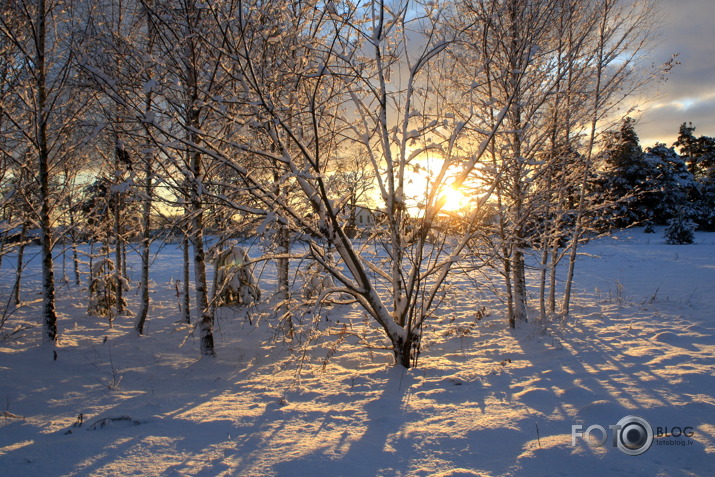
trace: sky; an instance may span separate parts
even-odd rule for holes
[[[638,119],[636,130],[644,147],[652,146],[657,142],[664,142],[670,146],[676,140],[680,125],[684,122],[692,122],[696,129],[694,134],[715,137],[715,27],[713,21],[715,17],[715,0],[659,0],[659,8],[663,21],[653,59],[656,64],[662,64],[669,60],[673,54],[678,54],[676,60],[680,63],[671,72],[666,82],[654,85],[648,92],[651,100],[639,108],[642,112]]]

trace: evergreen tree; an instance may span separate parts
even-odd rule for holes
[[[639,221],[648,218],[641,203],[641,194],[650,177],[652,177],[650,165],[646,160],[634,127],[635,121],[627,116],[622,122],[619,130],[604,132],[604,146],[602,150],[602,157],[604,164],[596,188],[599,189],[605,201],[610,204],[604,218],[608,227],[621,227],[633,225]]]
[[[696,224],[694,222],[687,218],[687,213],[683,210],[679,210],[673,218],[668,221],[668,226],[664,232],[664,236],[668,244],[676,245],[691,244],[694,242],[694,232]]]
[[[641,223],[665,225],[680,212],[687,219],[697,218],[699,212],[693,201],[699,194],[693,170],[699,170],[700,164],[706,164],[706,160],[692,159],[694,153],[698,158],[706,156],[704,147],[708,141],[694,138],[691,133],[694,128],[685,125],[681,126],[681,135],[676,145],[681,144],[681,149],[692,156],[682,157],[673,149],[661,143],[643,151],[634,128],[635,122],[630,118],[625,118],[619,130],[606,132],[603,153],[604,165],[596,185],[608,205],[605,219],[607,227],[626,227]]]
[[[711,169],[710,174],[704,179],[698,180],[698,195],[694,204],[695,214],[694,218],[700,229],[707,231],[715,231],[715,172]]]
[[[710,137],[705,136],[695,137],[693,133],[696,128],[691,123],[684,123],[680,126],[678,138],[674,145],[680,147],[680,153],[685,161],[690,172],[698,179],[706,177],[715,165],[715,139]]]
[[[701,229],[711,231],[715,230],[715,138],[706,136],[694,137],[695,127],[690,123],[683,123],[680,127],[678,139],[673,145],[679,147],[685,163],[695,182],[691,196],[691,210],[690,215]]]
[[[696,214],[689,199],[693,196],[696,186],[692,173],[688,169],[682,157],[664,144],[660,143],[651,148],[648,148],[643,156],[644,160],[647,165],[647,171],[650,175],[647,180],[647,187],[641,192],[638,202],[639,209],[637,213],[642,217],[647,216],[650,221],[656,224],[665,224],[679,213],[690,219]]]

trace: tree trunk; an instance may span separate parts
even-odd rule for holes
[[[14,300],[15,306],[20,305],[21,301],[20,297],[21,293],[21,282],[22,272],[24,264],[24,252],[25,246],[27,222],[23,222],[22,227],[21,225],[20,240],[18,250],[17,261],[16,276],[14,285],[13,290]]]
[[[564,316],[568,316],[570,312],[570,304],[572,292],[572,285],[574,274],[575,264],[577,257],[577,245],[580,238],[580,217],[577,218],[572,238],[572,242],[569,254],[569,261],[565,287],[562,308],[562,313]]]
[[[514,301],[514,325],[520,322],[527,322],[527,298],[524,255],[521,246],[516,246],[512,262]]]
[[[191,192],[191,205],[192,213],[191,238],[193,246],[196,301],[197,310],[201,320],[199,324],[200,334],[200,348],[202,356],[215,356],[213,332],[214,316],[208,301],[208,289],[206,273],[204,242],[203,205],[200,191],[201,187],[202,170],[201,157],[200,153],[192,153],[191,166],[193,177]]]
[[[289,259],[286,257],[282,257],[277,260],[278,274],[278,288],[277,299],[281,304],[282,302],[281,309],[287,309],[290,296],[289,281]],[[277,253],[281,255],[285,255],[289,253],[290,249],[290,241],[287,229],[282,226],[279,227],[277,241],[278,239],[278,246]]]
[[[123,286],[122,265],[123,261],[122,250],[122,240],[120,222],[121,215],[120,211],[121,205],[121,196],[119,191],[114,192],[114,226],[115,256],[115,272],[116,294],[116,304],[117,314],[119,315],[124,312],[123,297]],[[118,160],[117,162],[117,167],[119,167]]]
[[[524,121],[522,117],[522,91],[521,82],[522,72],[525,67],[520,42],[520,30],[519,5],[515,2],[509,2],[507,7],[510,19],[509,28],[509,33],[511,45],[509,62],[510,66],[509,79],[510,94],[515,98],[514,104],[510,110],[513,133],[511,133],[513,163],[510,168],[511,180],[511,188],[510,192],[512,201],[511,207],[513,234],[510,238],[513,243],[511,262],[511,268],[513,276],[513,285],[514,307],[513,320],[510,324],[514,327],[520,322],[527,322],[527,306],[525,267],[523,251],[525,247],[523,225],[525,210],[525,201],[527,193],[523,178],[525,160],[522,149]]]
[[[127,281],[129,276],[127,270],[127,262],[126,258],[127,246],[127,242],[123,236],[121,242],[122,264],[122,273],[121,275],[125,281]]]
[[[38,171],[40,212],[39,216],[42,270],[43,307],[42,316],[43,337],[48,342],[54,344],[57,340],[57,317],[55,307],[55,286],[52,251],[51,209],[49,188],[50,176],[50,161],[47,134],[48,127],[46,61],[45,57],[46,41],[46,18],[47,10],[45,0],[38,0],[36,39],[36,66],[37,103],[35,113],[36,117],[38,156]]]
[[[276,310],[278,316],[284,316],[289,308],[288,301],[290,297],[289,274],[289,259],[283,256],[287,255],[290,250],[290,239],[289,232],[279,220],[277,223],[278,229],[276,233],[276,253],[282,257],[276,260],[277,272],[278,289],[275,296],[278,306]],[[274,191],[277,196],[286,199],[285,185],[282,183],[279,163],[274,161],[273,182]],[[291,323],[287,322],[286,326],[290,327]]]
[[[200,351],[202,356],[215,356],[213,329],[214,325],[214,316],[209,305],[204,244],[204,167],[202,163],[202,153],[197,150],[190,151],[187,158],[190,172],[189,191],[189,208],[191,215],[190,237],[193,247],[193,255],[196,301],[196,305],[200,321],[198,325],[200,332]],[[201,11],[193,0],[184,4],[187,25],[187,33],[191,33],[185,46],[186,101],[184,104],[186,113],[184,126],[188,141],[197,145],[201,143],[201,137],[199,133],[201,129],[200,80],[202,65],[197,63],[199,46],[195,43],[194,35],[198,33]]]
[[[195,216],[192,226],[192,240],[194,255],[194,267],[197,309],[201,318],[199,326],[200,332],[200,347],[202,356],[215,356],[213,332],[214,317],[211,311],[208,300],[208,291],[205,264],[205,257],[203,237],[203,214],[200,210],[200,203],[194,202]]]
[[[145,331],[145,325],[150,304],[149,283],[149,270],[151,235],[151,212],[153,197],[152,183],[153,179],[153,154],[151,148],[150,134],[146,131],[147,142],[144,157],[144,198],[142,214],[142,240],[141,263],[141,287],[140,309],[135,322],[135,328],[138,334],[143,335]],[[151,56],[156,32],[151,21],[151,4],[146,4],[145,8],[147,35],[146,52]],[[149,115],[152,107],[152,92],[148,91],[145,96],[144,107],[145,115]]]
[[[0,238],[0,270],[2,269],[2,265],[3,257],[5,252],[5,248],[7,239],[8,232],[4,232]]]
[[[72,252],[73,268],[75,279],[75,284],[80,286],[81,282],[79,268],[79,264],[77,240],[77,233],[72,201],[70,192],[67,199],[68,207],[68,213],[70,225],[70,235]]]
[[[138,334],[143,335],[146,320],[150,304],[149,287],[149,271],[150,249],[151,240],[150,237],[151,220],[150,218],[152,202],[152,166],[150,157],[145,157],[144,186],[144,200],[142,214],[142,239],[141,262],[140,308],[135,321],[135,328]]]
[[[604,10],[600,25],[596,72],[595,73],[595,84],[593,96],[593,113],[587,150],[576,217],[570,245],[568,269],[562,307],[563,316],[568,316],[570,312],[570,306],[572,287],[578,244],[583,234],[582,223],[586,207],[586,193],[592,157],[594,151],[597,126],[600,115],[604,60],[606,56],[605,50],[609,31],[610,10],[616,3],[605,2],[602,6]]]
[[[512,186],[513,192],[511,209],[513,230],[511,232],[512,236],[506,238],[510,243],[511,255],[508,259],[511,272],[512,282],[511,291],[513,298],[513,309],[510,318],[510,325],[513,329],[521,322],[527,322],[527,297],[524,252],[525,245],[524,234],[521,224],[523,220],[523,206],[524,192],[520,183],[520,174],[518,171],[521,167],[513,167],[515,169]],[[515,140],[517,146],[516,153],[517,164],[520,163],[520,140]]]
[[[542,244],[540,268],[539,289],[539,311],[541,320],[545,321],[547,317],[546,304],[546,284],[547,270],[549,255],[549,250],[547,242],[547,238],[545,235],[541,237],[543,242]]]
[[[94,239],[90,237],[90,242],[89,265],[89,284],[90,282],[90,285],[94,278],[94,273],[93,269],[94,263],[95,243]]]
[[[503,259],[504,274],[506,294],[507,310],[507,315],[509,326],[514,329],[516,325],[515,317],[514,302],[514,298],[511,261],[508,255],[508,251],[507,247],[503,247],[502,252],[504,256]],[[504,240],[503,236],[501,240]]]
[[[551,261],[552,265],[550,270],[549,285],[549,294],[548,309],[551,314],[555,313],[556,309],[556,280],[558,260],[559,247],[558,242],[552,246],[551,251]]]
[[[393,351],[396,365],[400,365],[408,369],[410,369],[415,364],[412,350],[415,346],[417,339],[416,335],[408,331],[405,336],[390,336],[393,347]]]
[[[191,305],[190,300],[190,245],[188,237],[185,233],[182,238],[183,262],[183,285],[182,283],[183,291],[181,312],[182,310],[182,321],[190,325],[191,321],[191,313],[190,309]]]

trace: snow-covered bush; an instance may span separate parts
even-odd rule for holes
[[[680,214],[668,221],[668,226],[664,232],[664,236],[668,244],[690,244],[694,242],[694,233],[696,225],[693,221],[685,217],[684,214]]]
[[[116,272],[115,263],[110,259],[104,258],[94,263],[92,267],[92,278],[90,282],[89,289],[90,293],[87,314],[104,317],[111,316],[111,309],[117,307],[117,292],[120,285],[123,290],[128,290],[128,285],[124,279],[119,276]],[[126,301],[122,298],[122,305],[126,307]]]
[[[306,299],[320,298],[324,291],[335,288],[335,284],[332,278],[328,272],[316,262],[310,264],[305,273],[305,285],[303,289],[303,294]]]
[[[213,262],[216,272],[216,281],[217,291],[216,296],[217,306],[246,305],[260,301],[261,291],[254,278],[252,269],[247,252],[241,246],[233,246],[217,254]]]

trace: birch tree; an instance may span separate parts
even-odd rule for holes
[[[271,214],[289,230],[320,238],[309,243],[309,257],[325,269],[338,285],[322,292],[317,301],[335,293],[349,294],[375,321],[389,338],[396,362],[406,368],[414,365],[419,355],[422,326],[439,304],[442,288],[452,266],[466,248],[467,239],[459,241],[450,252],[429,245],[428,234],[445,203],[444,190],[450,185],[461,186],[473,172],[506,114],[506,108],[492,121],[471,125],[484,133],[474,148],[456,148],[466,123],[437,115],[429,108],[434,84],[429,75],[429,67],[453,42],[433,26],[440,10],[416,5],[417,15],[403,2],[366,1],[355,5],[350,3],[307,1],[270,7],[262,2],[238,2],[211,6],[215,29],[223,34],[210,49],[223,55],[222,66],[237,91],[234,96],[205,98],[212,110],[220,112],[228,123],[241,125],[241,134],[228,136],[203,128],[200,137],[173,137],[221,165],[232,168],[241,179],[240,186],[265,206],[251,211],[257,214]],[[365,154],[376,181],[378,207],[383,215],[382,228],[365,247],[356,247],[345,230],[349,221],[339,213],[352,194],[338,195],[325,183],[328,175],[346,152]],[[422,155],[432,151],[441,158],[426,192],[417,201],[409,197],[406,181]],[[258,170],[249,166],[263,164],[279,168],[284,183],[294,184],[310,213],[291,205]],[[407,47],[409,40],[417,35],[421,41],[419,48]],[[385,258],[381,264],[372,263],[374,252]],[[235,209],[250,212],[245,205],[235,203]],[[334,262],[328,258],[331,252],[339,258]],[[266,62],[268,52],[275,61]],[[450,172],[458,164],[458,174]]]
[[[79,98],[70,93],[71,80],[75,72],[72,67],[72,51],[69,45],[72,29],[69,25],[74,13],[72,6],[63,2],[48,0],[9,0],[3,3],[3,15],[0,21],[0,34],[4,45],[11,45],[19,79],[6,93],[5,98],[16,106],[11,112],[3,108],[4,120],[11,125],[27,146],[34,163],[33,170],[38,190],[38,204],[33,213],[33,222],[39,227],[41,248],[43,302],[41,316],[43,336],[47,342],[54,343],[58,335],[55,301],[55,279],[53,263],[53,211],[62,196],[51,191],[51,176],[60,172],[58,168],[73,142],[67,140],[82,109]]]
[[[491,101],[481,109],[492,117],[503,103],[512,102],[504,128],[489,151],[492,165],[491,175],[498,211],[496,252],[500,256],[505,283],[508,321],[513,328],[527,319],[527,266],[525,258],[540,246],[541,252],[536,266],[541,269],[539,285],[539,310],[542,318],[546,316],[547,270],[551,269],[549,283],[549,310],[555,311],[556,264],[567,255],[569,264],[562,309],[567,314],[577,246],[585,236],[593,203],[588,193],[593,170],[598,124],[614,115],[618,106],[631,91],[644,85],[634,68],[652,33],[648,17],[649,7],[641,5],[619,7],[615,1],[589,2],[569,0],[494,0],[487,2],[458,2],[456,25],[462,25],[466,59],[471,51],[476,51],[476,58],[489,57],[490,62],[468,61],[461,67],[474,70],[476,97]],[[599,45],[604,43],[603,33],[609,37],[605,51]],[[608,93],[604,96],[603,81],[608,81]],[[568,252],[559,249],[568,239]]]
[[[530,227],[541,204],[533,190],[534,181],[548,169],[541,156],[548,136],[543,110],[546,102],[556,91],[565,74],[564,65],[554,55],[555,30],[552,26],[557,19],[559,1],[494,0],[487,2],[460,2],[456,10],[459,16],[455,23],[465,25],[462,37],[466,58],[472,60],[458,66],[463,76],[468,78],[469,68],[473,73],[474,101],[481,106],[480,113],[492,119],[503,105],[510,105],[502,130],[489,150],[491,166],[487,182],[493,184],[498,212],[497,232],[499,239],[496,250],[502,263],[502,273],[505,282],[508,322],[512,328],[527,320],[527,308],[526,255],[532,245]],[[488,64],[481,63],[480,58],[489,58]]]
[[[212,24],[211,8],[208,4],[191,0],[184,0],[177,5],[173,2],[143,2],[155,39],[156,54],[161,56],[162,81],[152,77],[151,84],[156,86],[157,103],[162,107],[143,115],[144,124],[151,127],[154,143],[164,157],[169,169],[180,173],[179,179],[170,179],[170,174],[163,177],[172,183],[178,198],[184,204],[187,234],[192,246],[196,305],[199,317],[198,325],[202,356],[215,355],[213,332],[213,308],[210,303],[206,266],[206,253],[204,239],[208,194],[213,165],[205,150],[203,131],[223,128],[213,122],[215,98],[224,94],[224,61],[221,50],[215,50],[210,38],[218,36],[226,26]]]
[[[667,63],[656,69],[643,69],[644,56],[654,39],[656,21],[654,17],[654,4],[650,1],[631,3],[618,0],[602,0],[594,5],[597,23],[591,42],[592,50],[589,63],[593,76],[592,86],[589,91],[590,101],[587,111],[590,117],[585,129],[587,136],[584,154],[585,164],[579,187],[579,199],[571,232],[568,256],[569,260],[561,311],[563,315],[569,315],[574,273],[578,247],[590,228],[587,221],[595,215],[589,213],[594,205],[588,196],[589,186],[600,128],[607,126],[609,121],[613,122],[626,99],[655,79],[663,70],[668,71],[671,66]]]

